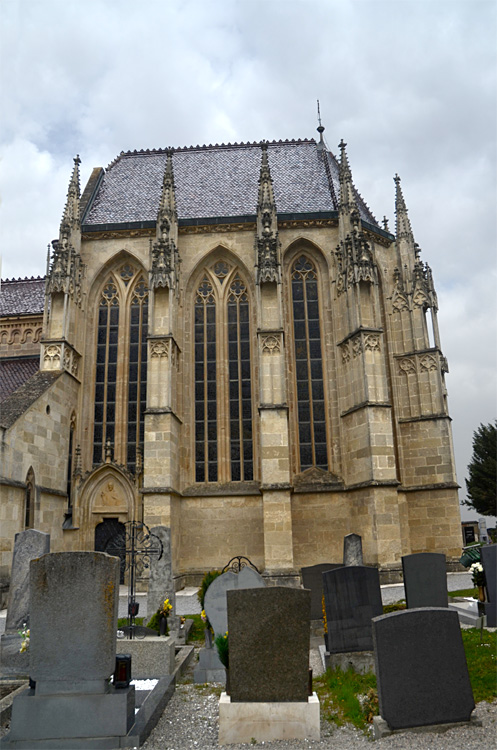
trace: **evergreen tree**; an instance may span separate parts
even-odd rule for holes
[[[496,502],[497,494],[497,420],[487,425],[480,424],[479,428],[473,433],[473,457],[468,467],[469,477],[466,481],[468,499],[464,504],[474,508],[479,514],[493,516],[497,514]]]

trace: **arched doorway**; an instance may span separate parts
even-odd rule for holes
[[[116,518],[106,518],[95,527],[95,551],[103,552],[120,558],[120,584],[124,584],[125,567],[126,555],[125,551],[126,543],[126,526]]]

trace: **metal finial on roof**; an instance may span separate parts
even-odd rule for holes
[[[320,149],[324,149],[325,145],[323,137],[323,133],[325,129],[326,128],[322,125],[320,111],[320,105],[319,100],[317,100],[317,104],[318,124],[317,130],[320,136],[318,147]]]

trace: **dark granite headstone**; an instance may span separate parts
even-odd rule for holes
[[[230,696],[232,702],[308,702],[308,684],[311,594],[309,590],[283,587],[269,587],[260,589],[232,590],[227,592],[228,612]]]
[[[482,546],[480,550],[482,563],[485,572],[486,582],[486,591],[488,600],[485,605],[485,613],[487,617],[487,627],[497,627],[497,544]]]
[[[303,567],[301,571],[303,587],[311,591],[311,620],[315,620],[322,619],[323,615],[322,608],[323,586],[322,575],[326,571],[335,569],[342,566],[341,564],[325,563],[321,563],[311,566]]]
[[[380,714],[392,729],[468,721],[475,706],[466,661],[457,612],[443,608],[422,608],[388,614],[373,619],[373,633]]]
[[[354,566],[363,565],[362,538],[360,535],[353,533],[344,536],[343,561],[343,565],[348,566]]]
[[[372,640],[371,619],[382,614],[383,611],[378,569],[365,566],[347,566],[323,573],[323,582],[328,632],[328,649],[330,653],[334,653],[372,650],[373,646]]]
[[[407,609],[425,607],[448,607],[446,559],[444,554],[434,553],[418,553],[402,557],[403,574]]]

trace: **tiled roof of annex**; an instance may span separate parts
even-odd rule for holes
[[[16,357],[8,359],[0,359],[0,403],[13,393],[33,375],[38,371],[40,360],[39,356],[35,357]]]
[[[44,307],[45,277],[33,277],[29,278],[7,279],[1,281],[0,296],[0,316],[10,316],[32,314],[42,314]]]
[[[179,220],[207,219],[255,215],[261,162],[261,142],[176,148],[172,155],[178,216]],[[107,168],[83,220],[84,229],[109,224],[156,221],[167,157],[167,149],[122,152]],[[315,140],[268,142],[268,157],[278,214],[322,213],[338,210],[339,184],[339,165],[331,152],[318,148]],[[377,226],[376,220],[358,192],[358,206],[362,219]]]

